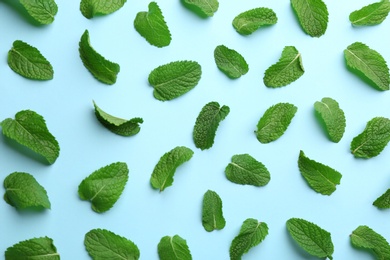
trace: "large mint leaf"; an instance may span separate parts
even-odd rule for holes
[[[60,260],[60,256],[56,248],[53,243],[53,239],[46,237],[42,237],[38,238],[33,238],[28,240],[22,241],[8,248],[5,253],[5,259],[8,260],[20,259],[53,260]]]
[[[81,0],[80,5],[80,10],[84,17],[90,19],[98,15],[105,15],[110,14],[120,9],[126,2],[126,0]]]
[[[41,24],[49,24],[53,22],[54,18],[58,11],[58,7],[55,1],[53,0],[19,0],[20,2],[31,16],[38,22]]]
[[[261,27],[263,26],[277,24],[277,17],[275,13],[272,9],[268,8],[260,7],[262,8],[255,8],[241,13],[235,17],[232,23],[235,30],[239,33],[243,35],[250,35]]]
[[[377,259],[384,260],[390,259],[390,246],[384,237],[373,230],[367,226],[360,226],[354,230],[350,236],[351,243],[356,247],[361,248],[368,249],[372,250]]]
[[[210,232],[214,230],[220,230],[224,228],[226,224],[225,217],[224,219],[222,208],[222,201],[219,195],[214,191],[208,190],[204,195],[203,199],[202,208],[202,224],[206,231]]]
[[[230,78],[234,79],[238,78],[247,73],[249,69],[248,65],[243,56],[236,51],[232,49],[230,49],[223,45],[220,45],[215,48],[214,53],[214,57],[217,67]]]
[[[390,4],[389,0],[382,0],[382,1],[370,4],[370,5],[365,6],[360,9],[355,11],[350,14],[349,19],[352,24],[356,26],[375,25],[382,23],[386,18],[387,17],[390,10]]]
[[[159,259],[162,260],[192,260],[192,258],[190,250],[185,239],[182,238],[178,235],[174,235],[173,237],[169,236],[166,236],[162,238],[158,244],[158,251]]]
[[[216,11],[217,11],[219,7],[219,3],[218,0],[182,0],[187,7],[191,10],[203,17],[209,17],[213,16]]]

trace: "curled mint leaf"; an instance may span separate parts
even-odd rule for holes
[[[22,259],[36,259],[43,260],[41,259],[52,260],[60,260],[60,256],[54,244],[52,239],[47,237],[42,237],[38,238],[34,238],[22,241],[8,248],[5,253],[5,260]]]
[[[248,65],[243,56],[236,51],[232,49],[230,49],[223,45],[220,45],[215,48],[214,53],[214,57],[217,67],[230,78],[234,79],[238,78],[247,73],[249,69]]]
[[[162,238],[158,244],[158,251],[159,259],[162,260],[192,260],[192,258],[190,250],[185,239],[182,238],[178,235],[174,235],[173,237],[169,236],[166,236]]]
[[[353,246],[360,248],[369,249],[373,252],[377,259],[390,259],[390,246],[386,239],[381,235],[376,232],[367,226],[360,226],[354,230],[350,236],[350,239]]]
[[[256,31],[263,26],[272,25],[277,23],[277,17],[274,11],[269,8],[262,7],[256,8],[241,13],[234,18],[232,23],[235,30],[239,33],[243,35],[249,35]]]
[[[206,231],[210,232],[216,230],[220,230],[224,228],[226,224],[225,217],[224,219],[222,208],[222,201],[219,195],[214,191],[209,190],[204,194],[203,198],[202,209],[202,224]]]
[[[81,0],[80,5],[80,10],[83,16],[89,19],[93,18],[94,16],[101,15],[105,15],[110,14],[118,10],[123,7],[126,2],[126,0],[109,0],[111,1],[103,0]]]
[[[377,25],[383,22],[386,18],[387,17],[390,10],[390,4],[389,0],[381,0],[381,1],[373,3],[363,7],[360,9],[355,11],[350,14],[349,19],[352,24],[352,25],[359,26],[373,25]]]
[[[219,7],[219,3],[218,0],[182,0],[185,6],[189,8],[191,10],[203,17],[212,17]]]
[[[390,190],[389,188],[386,192],[376,199],[373,203],[373,205],[380,209],[386,209],[390,208]]]
[[[55,1],[53,0],[19,0],[20,2],[31,16],[32,17],[38,22],[41,24],[51,24],[54,20],[54,18],[58,11],[58,7]]]

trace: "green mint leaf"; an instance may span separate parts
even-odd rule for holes
[[[239,154],[232,157],[231,161],[225,169],[225,173],[228,180],[234,183],[245,185],[251,185],[260,187],[261,186],[265,186],[270,180],[270,174],[268,170],[262,163],[258,161],[248,154]]]
[[[270,8],[266,8],[260,7],[262,8],[255,8],[241,13],[234,18],[232,23],[235,30],[239,33],[243,35],[250,35],[261,27],[263,26],[272,25],[277,23],[277,17],[274,11]]]
[[[137,32],[143,37],[152,45],[159,47],[164,47],[169,45],[171,41],[171,35],[168,27],[165,21],[161,10],[156,2],[151,2],[148,7],[149,8],[148,12],[138,12],[134,21],[134,26]]]
[[[387,65],[386,60],[376,51],[371,49],[364,44],[359,42],[355,42],[347,47],[347,48],[344,52],[346,63],[349,68],[351,68],[352,72],[363,78],[368,80],[373,86],[379,90],[389,90],[390,79],[389,78],[389,69]]]
[[[53,0],[19,0],[20,2],[31,16],[32,17],[38,22],[41,24],[49,24],[53,22],[54,18],[58,11],[58,7],[55,1]]]
[[[192,257],[188,246],[186,240],[182,238],[178,235],[174,235],[173,237],[167,236],[163,237],[160,241],[158,245],[158,251],[159,259],[162,260],[192,260]]]
[[[336,185],[340,184],[340,179],[341,181],[342,176],[339,172],[323,164],[310,159],[306,157],[303,151],[300,151],[298,162],[299,169],[302,175],[308,183],[311,188],[315,191],[324,195],[331,195],[336,189]]]
[[[276,140],[282,136],[287,129],[291,122],[297,111],[297,107],[291,104],[287,103],[279,103],[272,106],[266,110],[264,114],[260,119],[257,125],[257,129],[255,132],[257,139],[262,143],[269,143]]]
[[[16,40],[13,44],[13,47],[9,50],[8,55],[8,64],[11,69],[18,74],[22,76],[30,79],[43,80],[49,80],[53,78],[54,73],[53,68],[49,61],[42,55],[38,49],[20,40]]]
[[[96,260],[111,259],[120,259],[137,260],[140,256],[140,252],[137,246],[131,241],[124,237],[118,235],[108,230],[102,229],[93,229],[88,232],[85,236],[84,243],[86,249],[91,257]]]
[[[248,65],[243,56],[236,51],[232,49],[230,49],[223,45],[220,45],[215,48],[214,53],[214,57],[217,67],[230,78],[236,79],[247,73],[249,69]]]
[[[386,209],[390,208],[390,189],[388,189],[388,190],[374,201],[373,204],[375,206],[378,208],[382,209]]]
[[[309,35],[313,37],[319,37],[325,34],[327,28],[328,20],[328,12],[326,4],[321,0],[291,0],[291,4],[298,18],[300,24],[303,30]]]
[[[368,122],[363,132],[357,136],[352,140],[350,149],[352,154],[358,158],[371,158],[376,156],[380,154],[387,145],[390,140],[390,121],[388,118],[380,117],[375,117]]]
[[[371,249],[378,260],[379,259],[383,260],[390,259],[390,246],[384,237],[377,233],[373,230],[367,226],[360,226],[354,230],[350,236],[350,239],[353,246],[360,248]]]
[[[356,26],[375,25],[382,23],[386,18],[390,10],[390,4],[389,0],[380,0],[382,1],[378,2],[365,6],[360,9],[355,11],[350,14],[349,19],[352,24]]]
[[[274,88],[281,87],[285,86],[295,81],[301,77],[304,73],[304,67],[303,67],[301,55],[295,47],[291,46],[286,46],[283,50],[280,58],[278,62],[268,68],[265,72],[264,79],[263,77],[264,84],[268,87]]]
[[[33,111],[29,110],[24,110],[19,112],[15,115],[15,119],[9,118],[3,120],[0,124],[4,135],[14,140],[20,144],[28,148],[44,157],[48,162],[49,164],[53,164],[55,162],[59,155],[60,148],[58,143],[54,136],[50,133],[46,125],[44,118],[40,115]]]
[[[223,216],[222,205],[222,201],[218,194],[214,191],[208,190],[204,195],[203,199],[202,210],[202,224],[206,231],[210,232],[216,230],[220,230],[224,228],[226,224],[226,222]]]
[[[212,17],[219,7],[219,2],[216,0],[182,0],[187,7],[191,10],[203,17]]]
[[[103,0],[81,0],[80,5],[80,10],[83,16],[89,19],[93,18],[94,16],[101,15],[105,15],[110,14],[120,9],[126,2],[126,0],[115,0],[111,1]]]
[[[127,120],[112,116],[112,115],[108,114],[102,110],[97,106],[95,102],[93,102],[95,110],[95,114],[99,122],[109,130],[114,133],[123,136],[132,136],[140,132],[140,128],[139,124],[143,124],[143,119],[141,118],[135,118],[128,120]]]
[[[216,132],[220,122],[224,120],[230,111],[230,107],[223,105],[221,108],[218,102],[210,102],[203,107],[197,118],[194,126],[193,135],[193,139],[196,147],[202,150],[212,148],[216,134]]]
[[[152,173],[150,181],[153,188],[158,189],[161,191],[170,186],[171,186],[174,180],[173,177],[177,168],[185,162],[189,161],[193,155],[193,151],[186,147],[182,146],[178,146],[166,153],[161,157],[159,161],[156,165]]]
[[[43,208],[50,209],[51,205],[46,191],[36,180],[33,176],[27,173],[19,172],[14,172],[5,178],[4,183],[5,192],[4,196],[4,200],[9,204],[17,209],[34,208],[42,209]]]
[[[100,213],[110,210],[116,202],[118,200],[124,189],[128,179],[129,171],[126,163],[120,162],[116,162],[101,168],[95,171],[83,180],[80,184],[78,188],[78,192],[79,196],[82,200],[89,200],[92,204],[92,209],[96,212]]]
[[[83,34],[79,43],[79,49],[80,57],[84,65],[90,72],[95,78],[103,83],[111,85],[115,83],[117,78],[118,72],[119,74],[120,68],[119,64],[106,60],[103,56],[96,52],[90,44],[89,32],[86,29]]]
[[[148,80],[150,85],[154,87],[154,91],[153,94],[155,98],[161,101],[166,101],[174,99],[181,96],[189,91],[195,87],[198,83],[201,77],[201,66],[197,62],[193,61],[176,61],[158,67],[152,71],[149,75]]]
[[[315,110],[321,118],[325,125],[330,140],[336,143],[340,141],[344,134],[346,125],[346,121],[345,116],[343,110],[339,106],[338,102],[330,98],[326,97],[319,101],[315,102],[314,105]]]
[[[331,234],[317,225],[306,220],[297,218],[291,218],[286,223],[288,231],[292,238],[296,241],[298,245],[310,254],[317,257],[333,259],[332,255],[334,251],[334,247],[331,238]]]
[[[244,221],[242,225],[239,233],[233,240],[230,247],[230,260],[241,260],[242,255],[248,252],[252,248],[258,245],[265,239],[268,234],[268,227],[266,223],[262,222],[259,222],[255,219],[249,218]]]
[[[33,238],[28,240],[22,241],[8,248],[5,253],[5,260],[22,259],[31,259],[44,260],[42,259],[51,260],[59,260],[60,256],[56,248],[53,243],[53,239],[46,237],[42,237],[38,238]]]

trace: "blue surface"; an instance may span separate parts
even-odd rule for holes
[[[368,225],[390,241],[390,211],[376,209],[371,203],[390,187],[389,146],[378,156],[368,160],[355,159],[349,151],[350,141],[362,131],[369,120],[376,116],[390,117],[390,93],[375,90],[346,69],[343,50],[354,41],[361,41],[381,53],[386,60],[390,59],[389,37],[390,23],[389,18],[380,25],[362,28],[353,28],[348,19],[349,13],[372,2],[368,0],[351,1],[347,4],[342,1],[326,1],[330,15],[326,35],[314,39],[302,31],[288,1],[236,1],[220,0],[220,7],[213,17],[203,20],[184,7],[179,1],[158,1],[172,35],[171,46],[160,49],[150,45],[134,29],[133,22],[137,12],[147,10],[148,1],[128,1],[122,9],[112,14],[88,20],[81,15],[78,1],[57,0],[59,11],[53,24],[46,26],[34,25],[5,1],[0,3],[0,49],[2,57],[0,64],[0,120],[13,116],[20,110],[31,109],[45,117],[49,129],[59,142],[62,151],[55,164],[48,166],[14,148],[4,137],[0,136],[0,173],[3,179],[15,170],[31,173],[47,190],[53,209],[37,213],[17,211],[2,200],[0,204],[0,252],[20,241],[34,237],[47,236],[52,237],[62,259],[90,259],[83,246],[84,234],[95,228],[106,228],[138,244],[142,259],[158,259],[157,244],[163,236],[177,234],[186,239],[194,259],[228,259],[230,243],[237,234],[243,221],[249,217],[268,223],[270,233],[261,244],[248,252],[242,259],[315,259],[300,249],[288,235],[285,224],[290,217],[304,218],[331,232],[335,248],[334,259],[374,259],[369,253],[352,248],[349,239],[350,233],[360,225]],[[77,189],[80,182],[93,171],[116,161],[126,162],[130,170],[130,177],[123,194],[112,209],[103,214],[93,213],[89,203],[78,199]],[[200,62],[203,74],[198,86],[180,98],[162,103],[152,97],[153,88],[148,85],[147,77],[155,67],[173,61],[186,59]],[[54,67],[54,80],[43,82],[28,80],[13,72],[7,65],[6,56],[14,40],[22,40],[38,48]],[[234,154],[248,153],[266,165],[272,175],[268,186],[259,188],[234,184],[225,179],[224,169]],[[295,46],[302,54],[305,74],[294,83],[279,89],[267,89],[262,82],[264,71],[278,60],[283,48],[289,45]],[[259,144],[254,134],[257,122],[268,107],[279,102],[290,102],[298,107],[298,112],[284,135],[270,144]],[[212,148],[203,152],[196,148],[192,140],[193,124],[202,107],[211,100],[230,107],[231,112],[220,125]],[[298,170],[297,161],[300,149],[310,158],[328,165],[342,173],[341,183],[331,196],[323,196],[310,189]],[[116,85],[110,86],[99,83],[86,69],[79,58],[78,43],[85,29],[89,29],[91,45],[106,58],[120,64],[121,68]],[[154,167],[163,154],[178,145],[186,146],[195,151],[193,158],[177,170],[173,185],[161,193],[151,188],[149,180]],[[315,118],[313,104],[324,97],[331,97],[338,101],[347,118],[346,133],[338,144],[330,142]],[[239,13],[256,7],[271,7],[278,16],[278,23],[245,37],[238,34],[230,23]],[[250,68],[248,74],[237,80],[230,80],[216,68],[213,56],[214,48],[221,43],[245,56]],[[128,138],[115,135],[100,125],[94,116],[92,100],[108,113],[123,118],[142,117],[144,122],[138,135]],[[209,189],[216,191],[223,200],[223,209],[227,224],[223,230],[207,233],[201,225],[201,205],[203,194]]]

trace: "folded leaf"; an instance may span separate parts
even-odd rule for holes
[[[218,0],[183,0],[184,2],[189,8],[202,16],[208,17],[212,17],[219,7],[219,3]]]
[[[277,17],[275,13],[272,9],[268,8],[260,7],[262,8],[257,8],[246,11],[242,13],[235,17],[232,23],[237,32],[243,35],[250,35],[261,27],[263,26],[277,24]]]
[[[226,222],[223,216],[222,205],[222,201],[218,194],[214,191],[208,190],[204,195],[203,199],[202,210],[202,224],[206,231],[210,232],[214,230],[220,230],[224,228],[226,224]]]
[[[20,2],[31,16],[38,22],[41,24],[49,24],[53,22],[54,18],[58,11],[58,7],[55,1],[53,0],[19,0]]]
[[[159,259],[162,260],[192,260],[192,257],[188,246],[186,240],[182,238],[178,235],[176,235],[172,237],[168,236],[163,237],[160,241],[158,245],[158,251]]]
[[[247,73],[249,69],[247,63],[240,53],[234,50],[230,49],[223,45],[220,45],[215,48],[214,52],[214,56],[217,67],[224,73],[229,77],[234,79],[238,78]]]
[[[351,242],[355,247],[363,248],[372,250],[377,259],[381,259],[385,260],[390,259],[390,246],[384,237],[377,233],[373,230],[367,226],[360,226],[354,230],[350,236]]]
[[[353,25],[359,26],[372,25],[376,25],[382,23],[386,18],[387,17],[390,10],[390,4],[389,0],[380,0],[382,1],[378,2],[365,6],[360,9],[355,11],[350,14],[349,19]]]
[[[390,208],[390,189],[388,189],[388,190],[374,201],[373,204],[375,206],[378,208],[382,209],[386,209]]]
[[[33,238],[28,240],[22,241],[8,248],[5,253],[5,260],[22,259],[35,259],[39,260],[43,259],[48,260],[60,260],[60,256],[56,248],[53,243],[53,239],[46,237],[42,237],[38,238]]]
[[[123,7],[127,0],[81,0],[80,5],[80,10],[84,17],[90,19],[97,15],[105,15],[110,14],[118,10]]]

